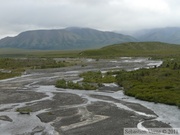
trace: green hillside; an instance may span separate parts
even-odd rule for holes
[[[64,51],[56,50],[58,51],[52,50],[33,50],[13,49],[0,49],[0,57],[52,57],[50,58],[57,57],[84,57],[99,58],[103,58],[122,57],[128,56],[133,57],[133,56],[138,57],[156,57],[160,58],[169,57],[175,57],[180,56],[180,46],[178,45],[164,43],[158,42],[128,42],[130,43],[125,43],[112,45],[104,47],[100,49],[89,50],[81,51]]]
[[[128,42],[130,43],[125,43],[113,45],[107,46],[100,49],[93,50],[89,50],[81,52],[80,55],[86,57],[101,57],[106,58],[110,57],[131,56],[136,56],[161,57],[179,56],[180,54],[180,46],[178,45],[169,44],[165,43],[157,42]]]

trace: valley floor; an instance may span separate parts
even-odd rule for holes
[[[105,72],[111,70],[115,70],[124,69],[129,71],[141,68],[149,68],[155,65],[159,66],[163,62],[161,61],[148,60],[147,58],[121,58],[117,60],[101,60],[97,61],[92,59],[84,59],[86,66],[77,66],[55,69],[50,69],[30,70],[26,72],[26,75],[19,77],[3,80],[0,81],[0,134],[5,135],[28,135],[32,134],[37,135],[41,134],[42,135],[123,135],[124,131],[124,128],[137,128],[141,130],[148,128],[169,128],[171,127],[176,128],[180,127],[180,114],[177,107],[173,106],[152,103],[138,100],[134,98],[126,96],[123,93],[122,88],[114,84],[103,84],[106,86],[100,90],[91,91],[66,89],[56,88],[54,85],[57,79],[64,79],[74,81],[78,81],[81,79],[78,75],[83,72],[90,71],[98,71]]]

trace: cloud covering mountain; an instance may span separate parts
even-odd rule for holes
[[[0,10],[1,8],[0,17],[0,38],[7,36],[16,35],[21,32],[29,30],[44,29],[58,29],[73,26],[84,27],[88,27],[97,29],[102,30],[107,30],[111,31],[115,30],[122,31],[133,31],[141,29],[150,28],[164,27],[173,26],[180,27],[180,0],[0,0]]]
[[[156,41],[175,44],[180,44],[180,27],[168,27],[166,28],[160,28],[154,29],[142,30],[140,31],[133,35],[135,36],[135,37],[141,41]]]

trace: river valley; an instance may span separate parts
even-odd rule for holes
[[[180,111],[177,107],[138,100],[132,97],[129,97],[123,94],[123,88],[113,83],[111,84],[105,84],[102,89],[92,91],[80,90],[76,90],[56,88],[54,85],[57,79],[64,79],[76,82],[83,80],[78,75],[83,72],[90,71],[97,71],[106,72],[112,70],[121,70],[123,69],[128,71],[135,70],[142,68],[153,68],[161,65],[163,61],[153,60],[146,58],[138,58],[122,57],[115,60],[105,60],[101,59],[97,61],[93,59],[84,59],[80,60],[87,66],[78,65],[64,68],[33,70],[29,70],[22,76],[0,81],[0,135],[123,135],[124,131],[124,128],[137,128],[141,130],[145,130],[148,128],[180,128]],[[18,109],[24,109],[25,110],[24,114],[19,112]]]

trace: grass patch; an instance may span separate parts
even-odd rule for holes
[[[58,62],[50,58],[45,59],[41,58],[21,58],[17,59],[7,58],[0,58],[0,69],[1,69],[18,70],[26,68],[40,69],[49,68],[53,68],[64,67],[70,65],[70,63],[64,61],[60,61]]]
[[[1,73],[0,71],[0,80],[5,79],[11,78],[14,77],[22,75],[19,73]]]
[[[17,58],[25,58],[23,57],[28,58],[65,58],[69,57],[70,58],[74,58],[78,57],[80,51],[69,51],[53,50],[27,50],[23,49],[7,48],[1,48],[0,53],[0,57]]]
[[[94,58],[106,58],[123,57],[149,57],[158,58],[173,57],[180,56],[180,46],[178,45],[169,44],[165,43],[157,42],[131,42],[129,43],[125,43],[112,45],[101,48],[102,49],[87,50],[80,53],[80,56]]]

